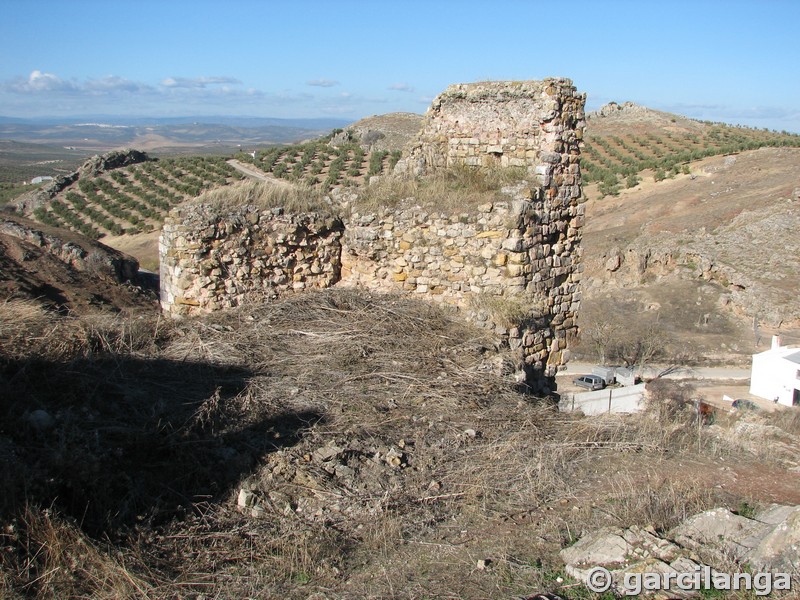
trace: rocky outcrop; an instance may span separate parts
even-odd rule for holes
[[[419,131],[423,121],[422,115],[413,113],[389,113],[365,118],[349,126],[332,138],[331,145],[335,146],[347,143],[357,143],[367,151],[400,151],[415,138]]]
[[[637,580],[636,576],[646,574],[672,575],[672,585],[658,597],[681,598],[696,597],[700,589],[720,589],[726,574],[748,571],[797,574],[800,551],[800,506],[771,505],[750,518],[735,514],[724,508],[716,508],[691,517],[663,536],[650,528],[604,528],[583,537],[575,544],[561,551],[567,573],[584,583],[592,584],[592,573],[598,566],[609,571],[612,579],[610,587],[614,592],[623,595],[642,592],[631,587]],[[689,585],[680,586],[678,574],[686,574],[698,578],[685,580]]]
[[[56,177],[53,181],[39,189],[24,193],[7,206],[7,208],[21,214],[29,216],[38,208],[48,203],[59,193],[74,183],[78,178],[77,170],[69,175]]]
[[[597,110],[586,113],[586,119],[593,132],[611,129],[611,134],[616,124],[626,125],[637,123],[648,126],[662,127],[668,130],[693,131],[700,131],[704,127],[700,122],[678,115],[652,109],[629,101],[621,103],[611,101]]]
[[[624,113],[626,117],[632,114],[647,114],[651,111],[646,107],[628,101],[621,104],[612,101],[604,105],[599,110],[587,113],[587,119],[598,117],[610,117],[617,116]]]
[[[28,299],[49,308],[77,314],[102,308],[115,310],[145,307],[152,309],[155,299],[152,281],[138,272],[138,262],[135,258],[73,232],[45,226],[17,215],[8,214],[0,218],[0,299]]]
[[[37,248],[79,271],[90,272],[104,279],[117,283],[136,280],[139,267],[138,261],[132,257],[102,244],[85,240],[83,244],[74,239],[66,240],[60,236],[53,230],[23,219],[0,218],[0,235],[10,236]]]
[[[122,150],[117,150],[101,155],[96,155],[88,159],[78,170],[78,177],[95,177],[107,171],[150,160],[146,153],[133,149],[126,149]]]
[[[742,213],[730,222],[708,232],[704,226],[690,235],[661,232],[643,234],[624,247],[616,247],[588,258],[587,268],[597,275],[595,283],[604,289],[611,287],[633,288],[650,281],[673,277],[716,284],[722,293],[721,306],[751,321],[754,317],[770,326],[796,326],[800,321],[800,305],[791,277],[796,261],[795,255],[785,249],[792,244],[796,207],[788,205],[775,207],[758,207]],[[754,243],[759,251],[753,252]]]
[[[76,171],[68,175],[55,178],[51,183],[35,191],[27,192],[8,206],[22,215],[30,216],[38,208],[46,204],[62,191],[83,177],[95,177],[106,171],[150,160],[146,153],[132,149],[114,151],[101,155],[96,155],[90,158]]]

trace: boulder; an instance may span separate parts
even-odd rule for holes
[[[78,170],[78,178],[85,177],[92,177],[97,176],[107,171],[126,166],[143,162],[150,160],[146,153],[133,149],[126,149],[122,150],[117,150],[101,155],[96,155],[88,159]]]
[[[626,529],[606,527],[586,535],[572,546],[560,551],[568,574],[587,584],[592,580],[592,574],[599,566],[607,570],[611,578],[611,587],[616,594],[627,595],[635,591],[625,587],[627,582],[636,581],[634,576],[652,573],[698,574],[708,586],[716,574],[735,571],[742,572],[758,571],[777,573],[796,573],[800,554],[800,506],[771,505],[750,518],[736,514],[725,508],[717,508],[692,516],[665,535],[660,535],[650,528],[631,527]],[[669,598],[684,598],[698,596],[695,590],[680,589],[677,583],[675,588],[665,592]]]

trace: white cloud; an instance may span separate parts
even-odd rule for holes
[[[87,91],[101,94],[119,92],[132,93],[153,91],[153,87],[141,83],[132,81],[118,76],[111,75],[102,78],[87,80],[83,87]]]
[[[201,89],[213,85],[239,84],[242,82],[235,78],[224,76],[212,76],[210,77],[197,77],[193,78],[179,77],[170,77],[160,81],[164,87],[175,88]]]
[[[245,84],[232,76],[208,76],[186,77],[174,75],[149,82],[133,80],[114,74],[99,77],[78,79],[64,79],[55,74],[37,70],[28,75],[0,81],[0,112],[13,116],[113,114],[150,115],[166,115],[243,114],[294,117],[302,116],[339,115],[356,116],[380,112],[378,107],[391,103],[385,96],[370,96],[340,88],[332,94],[326,90],[314,90],[304,86],[300,89],[269,89]],[[329,78],[305,82],[312,87],[331,88],[342,84]],[[399,103],[399,97],[395,94],[392,102]],[[398,106],[397,110],[409,108]]]
[[[307,81],[307,85],[317,87],[333,87],[339,85],[339,81],[330,79],[320,78],[322,79],[315,79]]]
[[[77,91],[78,87],[75,83],[66,81],[53,74],[43,72],[39,70],[33,70],[27,79],[22,78],[18,78],[8,83],[5,87],[11,91],[16,93],[27,94],[31,93],[64,92]]]
[[[395,83],[389,86],[388,89],[393,91],[408,92],[413,92],[414,88],[407,83]]]

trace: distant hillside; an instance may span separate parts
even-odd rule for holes
[[[587,201],[583,241],[585,266],[581,312],[582,352],[585,358],[596,359],[600,325],[610,328],[620,340],[626,331],[644,330],[657,324],[662,346],[685,360],[732,362],[749,360],[750,353],[766,348],[770,333],[780,331],[788,343],[800,343],[800,304],[795,293],[800,283],[800,249],[793,231],[800,220],[800,136],[696,121],[634,105],[613,105],[587,116],[586,145],[582,161]]]
[[[31,143],[5,139],[0,139],[0,184],[5,183],[21,184],[37,176],[54,176],[67,174],[76,169],[90,154],[84,151],[46,144]]]
[[[25,142],[73,147],[79,150],[101,152],[125,146],[149,151],[206,153],[211,150],[229,154],[240,146],[258,146],[291,143],[324,135],[334,128],[346,126],[350,121],[339,119],[287,119],[236,117],[125,118],[100,116],[81,119],[12,119],[0,117],[0,137]]]
[[[597,184],[588,194],[603,196],[618,194],[621,189],[635,187],[644,177],[658,181],[689,171],[689,163],[700,159],[766,147],[800,147],[800,135],[697,121],[681,116],[654,110],[631,103],[618,104],[611,103],[588,115],[584,149],[581,163],[584,184]]]

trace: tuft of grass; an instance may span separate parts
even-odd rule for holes
[[[492,321],[506,328],[517,327],[534,321],[542,316],[545,312],[545,308],[541,301],[534,299],[532,295],[528,294],[501,296],[485,293],[473,295],[470,299],[470,306],[474,311],[486,313]]]
[[[103,599],[132,598],[147,598],[153,587],[129,569],[120,555],[106,544],[98,543],[87,536],[73,520],[66,519],[49,509],[29,505],[25,509],[20,519],[5,527],[0,537],[4,547],[0,557],[3,574],[0,580],[0,594],[13,599],[14,588],[23,589],[27,597],[50,598],[78,597]],[[13,561],[17,553],[27,556],[27,560]]]
[[[73,356],[85,350],[89,342],[85,330],[77,320],[64,317],[53,311],[48,310],[40,303],[34,300],[10,298],[0,304],[0,360],[24,360],[35,358],[57,360]]]
[[[21,364],[27,361],[67,361],[90,356],[100,353],[121,353],[128,354],[152,349],[169,329],[169,323],[161,320],[160,315],[95,313],[79,317],[50,310],[35,300],[17,299],[12,298],[0,303],[0,362]]]
[[[282,208],[286,211],[294,213],[315,212],[326,214],[331,214],[333,210],[331,203],[321,189],[299,184],[288,184],[284,182],[271,182],[246,180],[233,185],[212,189],[196,198],[192,203],[201,204],[207,204],[221,208],[233,208],[247,204],[253,204],[264,209]]]
[[[397,206],[401,201],[413,197],[414,201],[423,206],[446,212],[458,212],[495,199],[503,186],[522,181],[527,179],[527,171],[523,168],[513,167],[475,168],[458,164],[422,177],[414,177],[406,175],[384,175],[379,181],[364,188],[356,202],[358,209],[365,210]]]
[[[718,499],[711,490],[698,487],[692,483],[666,480],[657,478],[643,485],[639,479],[634,479],[626,474],[621,474],[612,481],[613,492],[605,502],[605,510],[611,514],[620,526],[638,525],[644,527],[652,527],[658,532],[665,532],[671,529],[689,517],[717,506]]]
[[[762,415],[767,424],[777,427],[793,435],[800,436],[800,410],[794,407],[789,409],[780,409],[774,412],[766,413]]]

